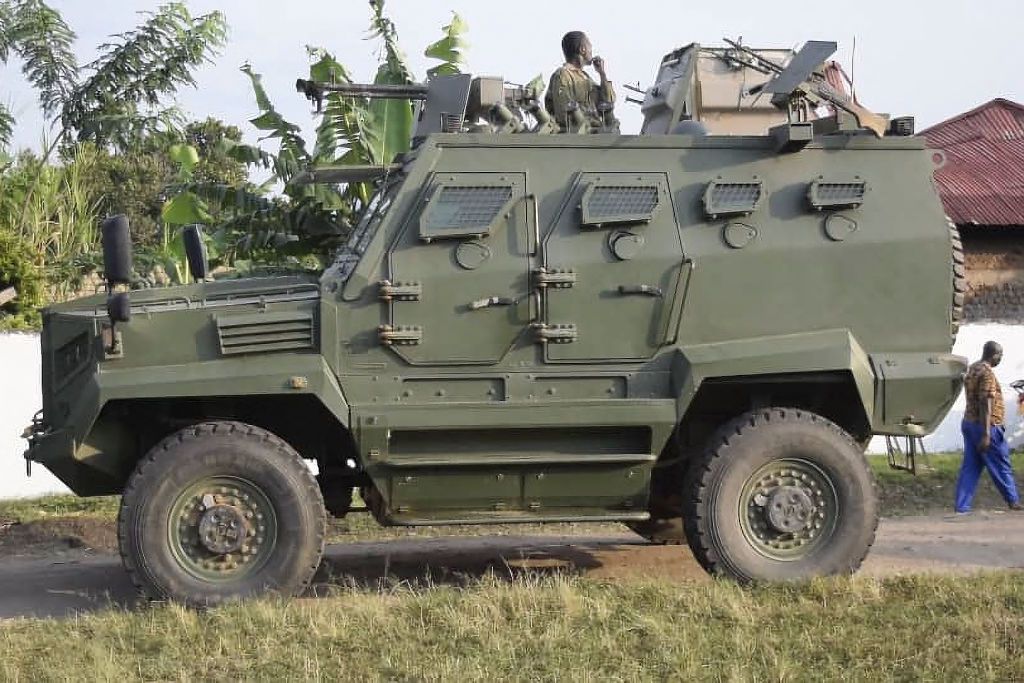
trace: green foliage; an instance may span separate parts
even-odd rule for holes
[[[439,75],[451,75],[461,73],[461,67],[466,61],[465,52],[468,46],[464,37],[468,29],[468,25],[458,14],[453,12],[452,20],[449,24],[443,27],[444,37],[426,48],[425,56],[442,61],[442,63],[428,70],[427,75],[432,78]]]
[[[258,73],[248,63],[240,68],[251,84],[259,114],[249,122],[265,135],[262,140],[276,142],[277,149],[269,152],[255,146],[233,143],[222,146],[234,161],[271,170],[273,175],[268,184],[282,186],[283,197],[267,201],[260,188],[244,187],[233,191],[196,176],[190,185],[173,188],[175,195],[165,206],[165,220],[198,222],[205,205],[215,196],[223,212],[214,231],[225,258],[251,257],[258,260],[276,255],[325,257],[347,236],[352,220],[368,203],[374,188],[368,183],[353,183],[340,187],[300,182],[303,171],[320,166],[353,164],[386,165],[408,150],[414,124],[412,103],[407,100],[384,100],[345,96],[335,92],[327,93],[312,149],[303,140],[300,127],[284,118],[275,108]],[[399,46],[395,26],[384,10],[384,0],[372,0],[369,39],[380,40],[380,63],[373,81],[378,84],[409,84],[415,80]],[[441,41],[427,49],[429,56],[442,60],[439,73],[455,73],[464,58],[466,24],[455,14]],[[352,83],[349,70],[324,48],[306,47],[310,60],[309,79],[316,82]],[[198,168],[208,156],[201,151]]]
[[[364,163],[386,164],[391,162],[395,156],[408,150],[413,124],[412,104],[409,100],[376,99],[369,102],[369,111],[372,118],[372,130],[364,144],[368,147],[366,154],[357,153]],[[384,0],[375,0],[370,3],[372,11],[370,37],[380,39],[382,44],[382,59],[374,80],[374,84],[407,84],[413,82],[414,78],[398,45],[397,32],[393,23],[384,13]]]
[[[119,152],[98,148],[90,143],[79,143],[78,148],[90,150],[95,154],[95,162],[89,169],[87,183],[91,191],[100,201],[99,210],[102,215],[122,213],[129,218],[133,242],[141,248],[162,248],[163,240],[162,212],[168,189],[180,187],[183,181],[179,177],[179,165],[171,158],[169,150],[176,145],[185,145],[195,148],[200,160],[191,169],[190,181],[222,186],[245,187],[246,165],[231,158],[225,147],[241,139],[241,131],[212,118],[187,124],[182,132],[147,136],[131,149]],[[208,214],[216,221],[222,212],[219,204],[206,197]]]
[[[15,122],[13,115],[10,112],[1,102],[0,104],[0,153],[9,143],[12,135]],[[3,159],[0,159],[1,164]]]
[[[165,186],[174,181],[176,169],[164,149],[156,150],[141,147],[119,153],[100,148],[90,143],[82,143],[76,148],[93,157],[93,163],[85,170],[87,187],[99,203],[98,212],[103,216],[124,213],[129,219],[133,242],[142,247],[151,247],[160,244],[162,229],[160,219]]]
[[[231,185],[243,185],[247,180],[248,176],[245,162],[234,159],[228,152],[229,146],[242,142],[242,131],[235,126],[226,124],[215,118],[209,117],[204,120],[188,122],[181,134],[181,141],[195,148],[199,156],[199,161],[191,170],[193,180],[197,182],[215,183]]]
[[[240,139],[239,131],[209,120],[181,130],[182,116],[168,101],[181,86],[194,85],[193,71],[212,57],[225,42],[227,25],[220,11],[193,17],[183,2],[169,2],[146,14],[138,28],[116,35],[113,42],[99,46],[99,57],[80,70],[71,48],[75,36],[59,13],[40,0],[0,0],[0,62],[5,62],[12,52],[23,59],[23,74],[39,92],[42,111],[60,124],[59,133],[27,182],[22,167],[0,189],[5,227],[44,251],[47,280],[56,282],[56,271],[63,271],[64,282],[72,283],[96,247],[94,239],[79,239],[94,232],[96,214],[127,213],[135,240],[144,247],[167,249],[167,240],[160,230],[164,189],[175,180],[176,165],[168,156],[168,147],[192,135],[211,145],[203,178],[236,183],[244,181],[244,167],[212,149],[224,138]],[[0,148],[10,137],[13,121],[6,109],[0,108]],[[50,166],[47,162],[54,148],[63,149],[64,166]],[[68,197],[57,201],[51,192],[57,186]],[[81,163],[81,155],[88,156],[89,164]]]
[[[0,230],[0,292],[9,287],[15,287],[18,297],[0,307],[0,331],[37,328],[40,323],[39,308],[46,303],[46,285],[42,270],[37,266],[38,255],[21,236],[9,231]]]
[[[84,149],[61,166],[46,165],[30,154],[22,154],[3,176],[3,190],[0,194],[0,232],[16,234],[29,245],[35,256],[35,261],[58,299],[74,289],[82,273],[94,263],[98,244],[97,224],[99,219],[97,200],[86,182],[96,161],[96,155]]]
[[[77,86],[78,65],[72,49],[76,35],[67,25],[59,13],[40,0],[0,0],[0,63],[6,62],[12,51],[22,59],[22,71],[26,79],[38,90],[42,111],[49,117],[56,116],[67,103]]]
[[[194,18],[183,3],[172,2],[160,6],[155,12],[147,13],[145,21],[136,29],[119,35],[117,42],[100,45],[101,55],[84,68],[90,73],[65,101],[60,116],[63,127],[75,133],[79,141],[91,141],[101,145],[111,144],[122,150],[129,148],[146,133],[174,128],[180,117],[174,108],[162,104],[182,86],[195,84],[193,74],[196,68],[209,61],[225,42],[227,27],[224,16],[218,11]]]

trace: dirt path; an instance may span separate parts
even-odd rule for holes
[[[618,580],[657,577],[679,580],[707,580],[686,547],[648,545],[630,533],[610,536],[493,536],[410,539],[331,546],[311,598],[338,583],[372,587],[397,581],[413,582],[460,583],[489,571],[508,577],[525,571],[575,571],[591,577]],[[877,577],[920,572],[965,573],[984,570],[1024,568],[1024,514],[980,513],[972,517],[956,519],[940,516],[885,519],[880,525],[876,543],[861,572]],[[63,616],[110,606],[131,606],[135,594],[116,556],[84,552],[64,554],[61,558],[0,558],[0,618],[27,616]]]

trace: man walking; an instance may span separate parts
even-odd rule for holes
[[[1004,416],[1005,412],[1001,389],[992,369],[1001,362],[1003,352],[1001,346],[992,340],[984,345],[982,359],[969,367],[964,380],[966,407],[961,427],[964,440],[964,455],[956,486],[955,511],[962,514],[969,512],[982,468],[987,468],[997,489],[1012,510],[1020,510],[1021,506],[1009,455],[1009,447],[1005,440]]]

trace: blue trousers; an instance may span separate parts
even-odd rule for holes
[[[990,427],[990,447],[985,451],[979,451],[978,446],[985,427],[977,422],[962,421],[961,428],[964,440],[964,455],[956,486],[955,511],[960,512],[969,512],[982,469],[987,469],[996,488],[1007,503],[1019,503],[1019,497],[1010,459],[1009,447],[1005,440],[1004,427],[1000,425]]]

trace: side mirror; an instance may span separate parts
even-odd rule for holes
[[[128,218],[124,215],[116,215],[105,220],[101,225],[104,269],[108,289],[117,284],[130,284],[132,277],[132,249]]]
[[[183,242],[190,271],[196,281],[200,281],[206,278],[208,274],[207,252],[200,225],[191,225],[184,228],[182,235]]]
[[[112,323],[125,323],[129,321],[131,317],[131,307],[129,295],[125,292],[120,292],[112,295],[108,298],[107,305],[107,313]]]

